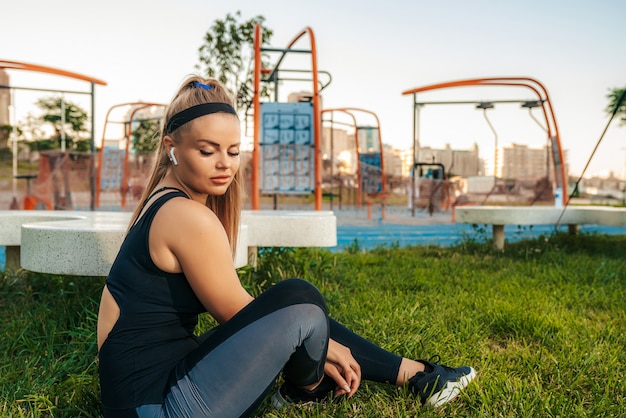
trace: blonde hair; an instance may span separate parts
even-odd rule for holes
[[[215,79],[204,79],[200,76],[192,75],[185,80],[166,109],[161,123],[160,136],[160,142],[150,176],[140,199],[140,203],[133,213],[130,224],[133,225],[141,212],[143,203],[147,200],[155,187],[165,176],[171,164],[169,157],[166,151],[163,139],[167,135],[176,143],[180,143],[182,133],[189,129],[190,123],[186,124],[168,134],[165,128],[171,117],[184,110],[199,104],[213,102],[227,103],[234,106],[231,96],[226,88]],[[224,227],[230,244],[233,258],[236,250],[240,216],[243,200],[243,183],[241,177],[241,169],[235,173],[234,179],[224,195],[213,196],[209,195],[206,201],[206,206],[214,212]],[[193,83],[201,83],[210,87],[210,89],[198,87]]]

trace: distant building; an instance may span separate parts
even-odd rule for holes
[[[514,178],[524,180],[530,180],[534,181],[547,176],[552,180],[554,176],[553,171],[553,164],[551,156],[545,146],[541,148],[529,148],[527,145],[513,144],[511,146],[503,147],[502,154],[502,178]]]
[[[405,172],[404,159],[403,157],[405,153],[404,150],[398,150],[391,147],[390,145],[384,144],[383,147],[384,169],[387,176],[401,177],[405,177]]]
[[[579,189],[582,194],[597,196],[615,197],[621,199],[626,188],[626,182],[617,178],[613,172],[610,172],[607,177],[602,177],[596,176],[581,179],[579,186]]]
[[[545,146],[540,148],[529,148],[527,145],[514,144],[502,148],[502,166],[500,168],[502,178],[535,181],[541,178],[548,176],[549,180],[553,183],[555,173],[554,168],[554,164],[550,149]],[[564,151],[564,159],[566,178],[568,173],[567,156],[567,151]]]
[[[421,146],[418,151],[417,162],[426,163],[439,163],[444,165],[447,175],[452,175],[464,177],[469,177],[483,174],[483,164],[479,156],[477,143],[469,150],[455,150],[451,149],[450,145],[446,144],[444,149],[437,149]]]
[[[402,177],[410,177],[413,163],[413,149],[405,149],[403,150],[394,150],[397,154],[401,161],[402,167]]]
[[[333,161],[332,169],[333,175],[342,174],[354,174],[356,171],[356,147],[354,135],[350,134],[345,130],[324,126],[322,130],[321,145],[322,157],[325,167],[324,172],[330,174],[330,161]]]

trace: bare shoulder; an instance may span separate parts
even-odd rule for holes
[[[159,224],[172,232],[176,233],[177,231],[191,229],[197,232],[207,229],[222,228],[221,223],[213,211],[204,205],[192,200],[184,198],[174,198],[167,202],[159,211],[155,220]]]
[[[174,198],[163,205],[154,218],[150,234],[171,250],[175,252],[182,249],[186,251],[195,245],[207,246],[207,240],[213,244],[224,245],[230,249],[225,229],[215,213],[203,204],[184,198]]]
[[[208,256],[224,260],[232,259],[229,241],[226,233],[221,223],[213,211],[198,202],[183,198],[174,198],[165,203],[156,214],[151,226],[149,236],[150,255],[154,263],[161,269],[168,272],[190,271],[193,266],[203,264]]]

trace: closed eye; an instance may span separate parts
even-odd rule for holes
[[[215,152],[211,151],[200,150],[200,153],[205,156],[209,156],[215,154],[213,153]],[[236,151],[238,152],[228,152],[229,155],[233,157],[236,157],[240,155],[240,152]]]

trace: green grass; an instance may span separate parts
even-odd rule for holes
[[[575,237],[560,235],[509,244],[504,252],[494,252],[489,244],[466,242],[456,247],[379,248],[364,253],[356,243],[341,253],[312,249],[263,249],[258,270],[240,269],[240,275],[244,284],[254,295],[285,277],[302,277],[314,283],[326,297],[331,315],[351,328],[389,350],[416,359],[439,355],[443,364],[474,366],[479,376],[457,400],[437,411],[425,409],[402,388],[365,382],[352,399],[277,413],[265,401],[257,416],[272,417],[613,417],[626,416],[626,393],[624,377],[626,370],[626,236],[582,235]],[[102,278],[64,277],[19,272],[6,274],[0,282],[0,417],[96,417],[100,415],[95,328]],[[204,329],[212,325],[210,318],[203,317],[198,328]]]

